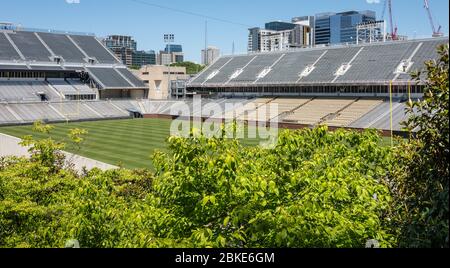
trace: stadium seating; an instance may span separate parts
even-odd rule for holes
[[[67,95],[76,94],[77,92],[76,88],[71,85],[63,79],[49,79],[48,81],[51,86],[53,86],[56,90],[64,95]]]
[[[39,36],[47,45],[53,52],[57,56],[59,56],[63,58],[65,62],[72,62],[81,63],[86,62],[85,57],[82,53],[70,40],[66,35],[57,34],[43,33],[37,33]]]
[[[326,82],[331,83],[335,77],[335,73],[339,68],[342,64],[347,63],[353,58],[360,49],[360,47],[348,47],[350,48],[345,48],[329,49],[326,54],[322,57],[314,70],[306,77],[302,78],[301,82],[319,82],[323,83]]]
[[[307,103],[291,113],[282,120],[288,122],[293,122],[306,125],[315,125],[322,122],[326,117],[335,114],[349,105],[356,101],[356,99],[336,98],[335,99],[329,98],[317,98]]]
[[[9,106],[8,104],[1,104],[0,102],[0,125],[5,124],[9,124],[20,123],[21,120],[16,118],[12,112],[10,111]]]
[[[382,82],[387,83],[395,78],[399,80],[407,80],[411,78],[408,74],[396,75],[396,71],[401,62],[412,57],[413,64],[411,70],[423,68],[425,60],[437,57],[436,48],[438,44],[448,44],[448,38],[441,38],[396,42],[316,48],[302,49],[286,52],[262,53],[247,55],[227,56],[220,58],[197,77],[188,82],[188,89],[195,91],[210,87],[219,88],[224,87],[224,91],[234,85],[241,87],[259,85],[277,85],[281,84],[298,85],[355,83]],[[337,77],[336,72],[345,64],[350,64],[350,68]],[[273,67],[263,78],[257,76],[267,67]],[[299,75],[314,64],[312,71],[303,77]],[[229,79],[240,68],[243,72],[233,79]]]
[[[407,117],[406,112],[406,104],[401,102],[398,102],[393,108],[392,114],[393,130],[402,130],[403,128],[400,123],[404,121]],[[387,112],[384,113],[375,120],[369,124],[369,128],[381,129],[385,129],[386,130],[390,129],[390,111],[388,108]]]
[[[14,43],[28,61],[47,62],[51,62],[50,57],[52,56],[48,50],[33,32],[18,31],[14,33],[8,33],[9,36]]]
[[[85,84],[79,81],[80,80],[67,79],[66,81],[75,88],[76,92],[80,94],[96,94],[95,91]]]
[[[229,63],[222,69],[221,68],[220,72],[215,76],[206,82],[212,84],[221,83],[223,84],[230,80],[231,77],[237,70],[242,68],[246,66],[255,56],[236,56],[238,57],[233,57]],[[230,60],[230,58],[227,59]]]
[[[346,74],[338,78],[336,81],[340,82],[365,81],[388,81],[393,79],[395,75],[394,72],[402,60],[410,56],[404,53],[411,51],[408,49],[416,44],[414,43],[401,43],[399,44],[390,44],[382,46],[364,47],[364,48],[351,64],[351,71],[346,72]]]
[[[94,76],[101,84],[103,86],[106,88],[130,88],[135,86],[133,85],[132,85],[123,78],[115,69],[111,68],[101,68],[95,67],[97,68],[86,68],[90,74]]]
[[[275,82],[278,83],[294,83],[300,79],[300,73],[302,73],[308,65],[312,65],[324,52],[323,50],[311,50],[313,51],[294,53],[290,52],[285,55],[272,69],[272,71],[263,78],[258,81],[258,84],[269,83]]]
[[[252,101],[252,102],[237,104],[235,109],[230,111],[228,111],[224,114],[224,118],[227,119],[250,120],[254,120],[255,121],[257,120],[257,116],[253,115],[257,110],[257,109],[262,107],[269,103],[274,99],[272,98],[259,98]],[[252,115],[251,117],[249,116]]]
[[[262,56],[264,57],[257,56],[254,59],[251,63],[251,64],[244,68],[242,73],[238,76],[230,81],[234,82],[232,83],[247,82],[252,82],[256,80],[258,75],[266,68],[270,67],[283,55],[281,54],[276,53],[274,54],[270,54]]]
[[[141,111],[140,107],[139,106],[138,101],[128,100],[114,100],[110,102],[117,107],[126,111],[130,111],[131,110],[136,111],[140,111],[141,113],[145,113],[145,111]]]
[[[277,99],[273,101],[273,103],[278,105],[278,113],[280,117],[291,112],[292,112],[305,104],[310,101],[311,101],[311,98],[277,98]],[[278,119],[278,117],[276,121],[280,121]],[[270,118],[273,119],[275,118]]]
[[[420,70],[424,69],[424,62],[430,60],[439,58],[438,57],[438,53],[437,55],[436,47],[442,44],[443,44],[442,40],[435,40],[437,41],[423,42],[419,42],[423,44],[422,45],[421,49],[416,53],[412,59],[413,64],[410,69],[410,72],[420,71]],[[410,75],[408,74],[403,74],[399,76],[398,80],[407,80],[411,79]],[[421,77],[421,78],[425,78],[424,73]],[[448,41],[447,39],[447,43],[448,45]]]
[[[1,33],[0,31],[0,60],[13,61],[17,61],[21,60],[21,57],[20,56],[11,44],[7,38],[5,33]]]
[[[115,57],[104,47],[96,37],[92,36],[70,35],[70,38],[86,53],[89,57],[94,58],[100,63],[109,64],[114,64],[119,63]]]
[[[231,58],[222,57],[217,60],[211,65],[209,66],[208,70],[215,71],[217,71],[224,67],[224,66],[230,59]],[[193,79],[192,83],[196,83],[200,84],[206,81],[210,73],[208,72],[201,72],[200,74]]]
[[[368,113],[379,105],[383,103],[383,100],[379,99],[360,99],[349,106],[343,110],[338,113],[335,118],[326,121],[325,123],[331,126],[346,127],[350,124],[358,119],[362,116]]]
[[[17,102],[32,102],[41,101],[40,94],[45,94],[47,100],[60,100],[60,95],[49,87],[46,82],[40,81],[0,81],[0,101]]]
[[[7,101],[40,101],[39,97],[33,89],[30,84],[26,82],[8,81],[2,81],[0,88],[0,100]]]
[[[90,108],[94,110],[95,110],[95,112],[100,114],[103,118],[113,118],[128,117],[129,113],[126,111],[117,107],[110,103],[106,102],[86,102],[85,104]]]
[[[145,88],[146,86],[143,82],[143,81],[139,79],[132,73],[126,68],[118,68],[115,70],[124,76],[124,77],[136,87],[140,87]]]
[[[27,104],[11,104],[10,107],[21,119],[21,123],[32,123],[39,120],[56,122],[54,121],[61,121],[65,120],[65,117],[53,108],[51,104],[45,103],[29,103]]]

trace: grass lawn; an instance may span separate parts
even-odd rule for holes
[[[169,135],[171,120],[161,119],[133,119],[131,120],[119,120],[54,124],[55,128],[50,135],[56,140],[67,140],[67,136],[69,129],[78,128],[86,129],[88,132],[86,139],[80,150],[67,146],[67,151],[114,165],[121,165],[126,168],[154,168],[150,158],[155,150],[167,151],[166,140]],[[46,138],[48,135],[32,132],[32,126],[13,126],[11,127],[0,127],[0,133],[4,133],[12,136],[21,137],[28,135],[33,135],[38,138]],[[259,143],[259,139],[246,139],[242,142],[247,145],[255,145]],[[390,146],[390,138],[384,138],[382,142],[383,146]]]

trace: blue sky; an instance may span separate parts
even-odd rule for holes
[[[283,20],[288,21],[294,16],[312,15],[323,12],[337,12],[349,10],[375,10],[379,16],[383,8],[383,0],[245,0],[173,0],[169,1],[153,0],[3,0],[0,9],[0,20],[20,24],[26,27],[62,30],[86,32],[91,32],[101,37],[110,34],[121,34],[133,36],[138,42],[138,49],[149,50],[159,50],[164,48],[163,33],[174,33],[176,37],[176,42],[183,45],[187,60],[200,61],[200,51],[204,46],[204,40],[205,18],[175,11],[142,4],[144,2],[160,5],[233,22],[234,24],[208,19],[208,44],[216,46],[222,50],[222,54],[230,54],[232,50],[232,44],[234,40],[236,53],[246,53],[248,26],[263,26],[265,22],[275,20]],[[418,38],[431,36],[431,28],[423,4],[423,0],[393,0],[393,6],[395,19],[400,34]],[[429,0],[435,21],[442,25],[444,34],[448,37],[449,27],[449,0]],[[367,2],[376,2],[371,4]]]

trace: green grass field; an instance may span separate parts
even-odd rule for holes
[[[150,158],[155,150],[167,151],[166,140],[169,136],[171,120],[161,119],[134,119],[132,120],[123,120],[101,121],[54,124],[55,128],[52,132],[50,136],[57,140],[63,140],[67,141],[67,136],[69,129],[78,128],[86,129],[88,133],[80,151],[68,145],[67,151],[114,165],[121,165],[127,168],[154,168]],[[11,127],[0,127],[0,133],[3,133],[20,138],[26,135],[32,135],[38,138],[46,138],[48,135],[37,133],[32,131],[32,126],[13,126]],[[259,143],[259,139],[244,139],[242,143],[251,146]],[[383,145],[390,146],[390,138],[383,138]]]
[[[114,165],[121,165],[127,168],[153,168],[150,157],[155,150],[167,151],[166,140],[169,136],[171,120],[159,119],[136,119],[132,120],[123,120],[103,121],[54,124],[55,128],[52,132],[50,136],[57,140],[67,140],[67,134],[70,129],[79,128],[86,129],[88,133],[80,151],[68,146],[67,151]],[[32,126],[13,126],[11,127],[0,127],[0,133],[6,134],[20,138],[26,135],[32,135],[38,138],[46,138],[48,135],[37,133],[32,131]],[[248,145],[253,145],[259,142],[255,139],[247,139],[242,142]]]

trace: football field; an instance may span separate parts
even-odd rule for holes
[[[79,128],[89,131],[80,151],[72,147],[68,146],[65,150],[74,153],[113,165],[121,165],[126,168],[153,168],[150,156],[157,150],[166,151],[167,146],[166,141],[170,133],[171,120],[163,119],[134,119],[130,120],[123,120],[101,121],[52,124],[56,128],[49,134],[56,140],[63,140],[68,141],[67,135],[70,129]],[[2,133],[21,138],[26,135],[32,135],[37,138],[45,138],[49,135],[34,132],[32,130],[32,126],[13,126],[11,127],[0,127],[0,133]],[[259,140],[253,139],[247,139],[242,142],[249,145],[257,144]]]

